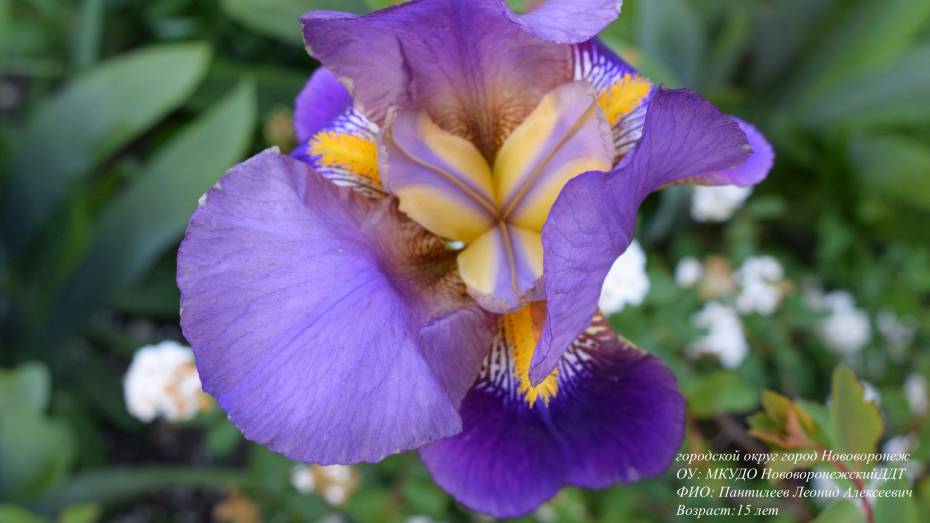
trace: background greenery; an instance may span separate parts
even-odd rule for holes
[[[316,64],[303,50],[297,17],[315,7],[363,12],[388,2],[371,0],[0,0],[0,216],[0,322],[0,430],[0,522],[209,521],[215,504],[234,495],[255,502],[264,521],[316,521],[332,511],[320,498],[299,494],[288,485],[291,463],[243,440],[216,409],[184,425],[142,424],[126,412],[121,381],[135,348],[164,339],[178,339],[178,292],[174,282],[176,246],[197,200],[230,165],[270,145],[293,146],[288,111],[296,94]],[[608,44],[632,57],[645,74],[670,86],[693,86],[724,109],[759,125],[776,145],[777,167],[733,220],[718,226],[690,222],[687,189],[672,190],[647,202],[638,235],[648,254],[652,289],[644,304],[611,318],[621,333],[666,360],[678,376],[690,406],[685,450],[760,445],[745,436],[746,417],[759,411],[762,389],[811,401],[802,406],[828,434],[821,444],[844,449],[843,431],[864,431],[873,436],[918,433],[917,459],[930,457],[930,426],[909,411],[900,386],[911,371],[930,376],[930,80],[930,2],[920,0],[626,0],[623,17],[602,35]],[[852,399],[824,406],[838,359],[812,333],[817,317],[795,291],[776,315],[745,320],[751,355],[737,370],[721,370],[717,363],[685,359],[683,348],[700,334],[687,319],[700,306],[697,294],[676,288],[671,273],[680,256],[722,254],[734,262],[759,253],[776,255],[795,284],[811,279],[828,288],[850,289],[867,312],[889,310],[917,320],[917,338],[902,358],[891,359],[878,336],[850,365],[858,376],[876,385],[883,398],[878,415],[863,401],[854,376],[838,370],[838,386]],[[448,522],[475,520],[435,487],[411,453],[359,468],[363,483],[344,508],[344,517],[356,521],[398,521],[417,513]],[[697,484],[675,480],[673,467],[665,477],[597,492],[566,490],[533,519],[556,521],[672,521],[679,486]],[[915,522],[930,511],[930,478],[917,478],[914,500],[877,508],[882,522]],[[782,505],[781,516],[758,521],[810,521],[823,506],[807,502]],[[856,521],[860,516],[840,503],[817,521]],[[779,433],[778,407],[754,418],[756,426]],[[727,501],[703,500],[705,506],[728,506]]]

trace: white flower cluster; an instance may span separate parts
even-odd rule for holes
[[[912,317],[905,318],[901,318],[893,312],[885,310],[880,312],[876,317],[876,323],[877,329],[882,338],[885,343],[885,347],[888,353],[894,360],[901,361],[907,356],[907,351],[915,339],[917,327],[916,321]]]
[[[928,396],[928,386],[926,378],[922,375],[915,373],[911,373],[906,379],[904,385],[904,394],[910,408],[913,413],[918,416],[926,415],[930,410],[930,396]]]
[[[746,258],[734,275],[740,288],[739,294],[736,298],[736,307],[741,314],[758,313],[764,315],[771,315],[777,308],[780,303],[784,293],[782,282],[784,278],[784,270],[778,261],[773,256],[760,256]]]
[[[694,257],[689,256],[681,259],[676,266],[675,271],[675,281],[680,287],[687,288],[693,287],[699,283],[703,277],[704,271],[702,263]]]
[[[860,352],[871,340],[871,326],[868,314],[864,311],[856,307],[854,299],[849,292],[840,290],[824,294],[818,289],[810,289],[807,294],[807,302],[813,309],[828,312],[827,316],[818,323],[817,332],[823,343],[830,349],[842,355],[849,356]]]
[[[407,517],[404,521],[404,523],[442,523],[437,521],[430,517],[425,515],[415,515]]]
[[[634,240],[627,249],[613,264],[604,281],[599,302],[600,310],[608,315],[613,314],[620,311],[628,305],[639,306],[650,289],[650,281],[646,271],[646,256],[638,242]]]
[[[319,492],[326,502],[334,506],[341,506],[357,488],[360,482],[359,475],[350,465],[330,465],[326,466],[299,464],[292,469],[290,480],[293,487],[302,494],[309,494],[315,492]]]
[[[193,353],[190,348],[173,341],[165,341],[156,345],[141,347],[135,354],[123,382],[125,399],[128,411],[139,420],[149,422],[160,416],[169,421],[185,421],[191,419],[199,412],[209,408],[211,402],[201,389],[201,383],[195,366]]]
[[[703,309],[692,317],[693,326],[707,330],[707,334],[693,342],[688,348],[692,356],[711,355],[716,356],[725,368],[737,368],[748,353],[749,347],[744,335],[742,324],[736,310],[732,306],[713,301],[706,304]]]
[[[752,192],[752,187],[741,187],[733,185],[723,186],[701,186],[693,188],[691,211],[691,215],[694,220],[700,222],[722,222],[731,218],[734,212],[741,207]]]
[[[703,264],[694,257],[681,258],[675,269],[675,280],[679,286],[687,288],[700,285],[699,291],[702,298],[708,300],[703,309],[692,317],[692,324],[699,329],[706,329],[708,333],[690,345],[689,352],[692,356],[715,355],[725,367],[732,368],[739,366],[748,353],[749,346],[744,333],[740,316],[755,313],[770,316],[778,307],[786,291],[784,270],[779,262],[772,256],[748,257],[734,273],[725,257],[711,256]]]
[[[889,454],[904,454],[911,453],[918,447],[918,439],[916,434],[912,433],[910,434],[896,436],[888,439],[882,448],[882,453]],[[902,463],[901,464],[905,470],[905,476],[910,484],[923,473],[925,467],[924,463],[914,460],[909,460]]]

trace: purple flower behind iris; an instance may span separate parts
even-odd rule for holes
[[[295,460],[324,464],[372,461],[415,448],[438,484],[470,508],[501,517],[525,514],[567,485],[597,488],[659,474],[668,466],[682,438],[684,405],[673,376],[659,360],[617,336],[596,309],[602,282],[613,262],[632,241],[638,205],[655,189],[678,183],[752,185],[764,178],[772,164],[772,149],[753,127],[727,116],[693,92],[655,87],[592,37],[619,14],[616,0],[549,1],[527,14],[513,14],[502,0],[417,0],[365,16],[313,11],[302,19],[308,51],[322,63],[298,98],[294,123],[301,145],[289,156],[269,149],[230,170],[208,194],[192,219],[178,257],[178,283],[182,293],[182,328],[194,348],[203,384],[247,437]]]

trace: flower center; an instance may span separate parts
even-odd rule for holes
[[[533,290],[542,274],[543,253],[541,231],[551,208],[564,185],[572,178],[584,172],[609,170],[615,154],[610,127],[590,86],[582,81],[559,86],[544,96],[536,108],[506,139],[490,164],[472,143],[441,128],[424,112],[408,111],[395,114],[382,138],[378,158],[384,187],[399,198],[401,210],[428,230],[447,239],[466,243],[458,259],[459,271],[471,295],[486,309],[496,312],[514,311],[533,299]]]

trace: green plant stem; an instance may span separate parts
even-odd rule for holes
[[[874,523],[874,518],[871,505],[867,497],[862,496],[862,491],[866,489],[861,479],[861,478],[854,477],[850,469],[841,460],[835,459],[831,459],[829,462],[841,472],[847,475],[849,480],[853,483],[860,495],[860,500],[862,504],[867,523]],[[828,449],[821,447],[820,450],[821,454]]]

